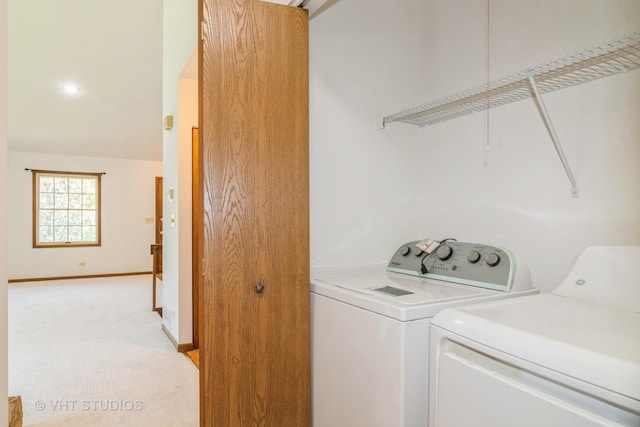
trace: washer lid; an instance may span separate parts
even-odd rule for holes
[[[431,279],[420,279],[398,274],[391,273],[387,274],[374,274],[355,276],[332,277],[318,280],[341,288],[384,299],[399,305],[412,305],[425,304],[437,301],[456,299],[487,293],[484,289],[466,287]]]
[[[423,279],[396,273],[380,273],[349,276],[337,276],[311,279],[311,292],[325,296],[373,312],[402,321],[430,318],[443,309],[447,307],[469,303],[473,300],[483,301],[517,294],[478,288],[430,279]]]
[[[517,298],[446,310],[437,315],[431,324],[500,351],[605,389],[640,401],[640,313],[606,306],[552,294],[543,294],[524,298]]]

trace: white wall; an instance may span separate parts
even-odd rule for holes
[[[7,319],[8,306],[7,301],[7,255],[8,251],[7,238],[7,230],[8,226],[7,213],[7,128],[8,124],[7,99],[8,95],[7,88],[7,27],[6,0],[0,0],[0,166],[0,203],[0,420],[8,420],[8,403],[7,399],[8,393],[8,341],[7,332],[8,328]]]
[[[90,157],[83,157],[10,151],[9,156],[9,234],[8,239],[9,247],[8,270],[10,279],[34,278],[151,271],[152,261],[149,247],[155,240],[154,223],[145,224],[145,218],[155,218],[155,177],[162,174],[162,162]],[[98,247],[56,248],[32,248],[32,174],[24,168],[59,171],[106,172],[101,182],[101,214],[102,245]],[[80,266],[81,261],[87,265]]]
[[[174,115],[174,128],[170,131],[165,131],[163,138],[163,182],[165,195],[169,188],[174,188],[174,202],[167,202],[166,197],[163,209],[164,226],[163,235],[163,276],[162,289],[163,323],[179,344],[192,342],[191,297],[191,167],[190,163],[191,143],[190,130],[188,140],[184,140],[184,130],[194,124],[191,117],[179,107],[178,83],[182,72],[189,59],[197,47],[198,1],[164,0],[163,5],[163,115]],[[175,226],[170,226],[173,217]]]
[[[423,231],[418,229],[416,206],[421,178],[421,160],[412,155],[423,147],[418,140],[418,129],[409,127],[399,127],[390,132],[377,130],[375,126],[376,117],[412,104],[414,100],[413,94],[418,87],[420,72],[420,5],[414,1],[341,0],[310,21],[310,189],[311,267],[386,261],[401,243],[423,235]]]
[[[180,231],[179,246],[179,286],[178,311],[179,327],[178,331],[181,343],[191,343],[193,335],[192,278],[192,238],[193,234],[192,213],[192,131],[193,127],[198,127],[198,79],[180,77],[178,83],[178,115],[180,119],[178,123],[179,157],[179,187],[178,191],[181,196],[179,206],[179,227]]]
[[[529,265],[535,285],[546,291],[555,288],[582,247],[597,244],[640,244],[640,121],[640,71],[635,71],[545,95],[546,104],[581,190],[579,199],[570,198],[570,185],[532,99],[425,128],[392,123],[382,132],[375,132],[369,118],[399,111],[485,82],[487,78],[487,2],[483,0],[403,0],[399,2],[351,0],[340,1],[311,21],[311,210],[312,264],[319,265],[385,261],[401,242],[424,237],[442,238],[449,237],[504,246],[522,256]],[[633,0],[561,0],[520,1],[490,0],[488,79],[494,79],[639,30],[640,2]]]

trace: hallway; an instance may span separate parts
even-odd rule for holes
[[[151,296],[150,275],[96,279],[83,279],[11,284],[9,288],[9,395],[22,395],[25,426],[197,426],[199,417],[198,370],[183,354],[176,352],[161,329],[161,318],[147,306]]]

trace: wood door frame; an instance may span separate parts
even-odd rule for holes
[[[157,306],[157,279],[162,278],[163,264],[162,250],[163,234],[163,176],[155,176],[155,244],[151,244],[151,255],[153,256],[152,281],[152,311],[157,311],[162,318],[162,307]]]
[[[158,175],[155,179],[155,244],[162,244],[162,232],[163,210],[163,177]]]
[[[200,292],[202,273],[202,250],[201,227],[203,216],[202,208],[201,183],[202,182],[200,156],[200,148],[199,129],[193,126],[192,131],[192,313],[193,349],[199,348],[199,335],[200,327],[199,323],[200,303]]]

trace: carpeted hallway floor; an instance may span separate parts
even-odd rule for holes
[[[9,288],[9,395],[22,395],[25,426],[133,426],[186,427],[199,425],[198,370],[183,354],[177,353],[161,330],[161,318],[150,310],[151,292],[151,276],[137,276],[24,283],[11,284]]]

